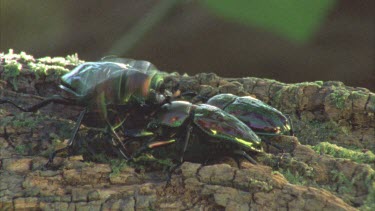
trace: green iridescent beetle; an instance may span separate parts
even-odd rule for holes
[[[82,106],[83,110],[80,113],[67,147],[56,151],[51,154],[48,164],[52,163],[56,154],[71,148],[73,144],[81,123],[91,126],[90,120],[85,122],[85,116],[94,116],[95,121],[102,121],[98,125],[107,129],[112,135],[112,144],[115,145],[125,159],[129,159],[125,148],[116,132],[116,128],[123,124],[129,114],[132,113],[133,109],[140,110],[140,107],[150,105],[155,106],[162,105],[169,100],[170,93],[165,90],[163,84],[163,80],[167,73],[157,70],[155,66],[146,61],[139,61],[130,59],[110,58],[103,61],[83,63],[75,68],[70,72],[62,76],[60,88],[64,91],[62,95],[55,95],[27,108],[22,108],[15,103],[6,99],[0,99],[0,104],[9,103],[21,110],[25,112],[33,112],[51,103]]]
[[[162,106],[151,119],[146,129],[152,132],[153,136],[132,156],[135,157],[144,152],[159,147],[173,144],[180,147],[178,161],[181,164],[184,160],[188,150],[191,155],[188,161],[198,161],[202,156],[205,157],[211,154],[215,157],[222,155],[238,155],[242,156],[251,162],[257,163],[252,157],[248,155],[248,152],[262,152],[261,141],[259,137],[248,127],[242,122],[232,115],[214,106],[203,104],[195,105],[185,101],[173,101]],[[198,136],[196,144],[192,144],[192,135]],[[194,149],[189,150],[188,145],[196,145]]]
[[[293,132],[291,122],[288,117],[278,110],[257,99],[250,96],[244,96],[240,97],[232,94],[218,94],[209,99],[206,103],[217,107],[233,115],[243,122],[249,127],[258,135],[266,136],[285,135],[293,135]]]

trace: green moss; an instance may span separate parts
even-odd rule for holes
[[[369,93],[367,92],[365,92],[361,90],[357,91],[351,91],[350,95],[352,95],[348,98],[353,99],[358,99],[365,98],[367,101],[368,96],[369,98]]]
[[[330,172],[332,180],[334,183],[332,184],[332,188],[336,190],[336,192],[340,193],[341,194],[351,194],[353,191],[353,185],[349,179],[341,172],[337,170],[333,170]]]
[[[109,161],[110,163],[109,158],[105,153],[96,153],[92,155],[90,155],[90,160],[94,161],[95,162],[104,163],[108,163]]]
[[[66,120],[58,120],[47,115],[42,115],[38,113],[29,113],[22,112],[18,113],[13,116],[5,116],[1,118],[0,119],[0,126],[3,127],[25,128],[32,129],[36,129],[38,125],[45,124],[47,120],[56,120],[56,122],[62,121],[61,125],[59,125],[60,127],[65,128],[62,124],[67,125],[65,124],[71,123],[70,121]],[[69,132],[69,136],[62,136],[65,138],[71,137]],[[68,130],[71,132],[72,128]]]
[[[370,112],[369,113],[369,114],[374,113],[375,113],[375,94],[370,94],[366,105],[366,111]]]
[[[49,136],[52,140],[50,141],[52,141],[52,145],[55,146],[60,144],[64,142],[64,139],[55,133],[53,133],[53,132],[49,134]]]
[[[77,53],[75,53],[71,55],[68,55],[64,58],[68,61],[68,65],[75,65],[75,66],[80,64],[84,62],[83,60],[80,60]]]
[[[71,137],[73,129],[76,123],[76,122],[64,119],[60,119],[54,118],[53,117],[54,123],[59,130],[57,131],[57,135],[62,139],[67,139]]]
[[[340,109],[344,109],[349,96],[350,96],[350,92],[345,90],[339,89],[341,90],[336,90],[327,96],[332,100],[332,101],[336,107]]]
[[[291,116],[293,124],[295,133],[296,132],[297,136],[302,144],[315,145],[321,142],[325,141],[334,142],[340,137],[347,136],[351,134],[351,128],[346,126],[340,126],[337,122],[333,121],[320,121],[316,120],[310,121],[302,121],[295,117],[296,116]]]
[[[289,183],[299,185],[306,185],[308,182],[304,177],[297,172],[294,173],[292,172],[288,169],[285,170],[283,169],[282,168],[280,173],[287,179]]]
[[[44,75],[56,74],[56,75],[60,76],[68,72],[70,70],[61,66],[53,65],[49,65],[41,63],[30,63],[27,65],[29,65],[31,69],[35,74],[37,79]]]
[[[248,187],[250,190],[259,189],[263,191],[268,192],[272,190],[273,190],[273,186],[269,183],[267,181],[263,181],[255,179],[250,178],[248,182]]]
[[[364,177],[366,187],[368,187],[368,194],[365,200],[364,199],[364,204],[361,208],[361,210],[375,210],[375,172],[372,167],[368,172],[364,171],[361,173],[354,176],[354,180],[363,180]]]
[[[9,78],[17,77],[19,75],[22,68],[22,64],[18,63],[15,61],[10,61],[6,63],[4,67],[5,69],[4,73],[5,73],[4,77],[6,81]]]
[[[323,81],[316,81],[314,82],[306,82],[296,83],[292,85],[295,86],[299,87],[303,86],[305,87],[308,86],[315,86],[319,88],[323,85]]]
[[[58,66],[62,66],[69,65],[70,62],[63,57],[55,57],[53,58],[48,56],[48,57],[39,58],[37,61],[41,62],[41,63],[54,65]]]
[[[294,85],[286,85],[276,92],[272,97],[270,104],[276,107],[276,108],[284,110],[286,112],[294,112],[295,110],[298,106],[297,101],[296,94],[295,94],[298,87]]]
[[[40,121],[40,119],[36,119],[36,120],[32,117],[30,116],[33,114],[22,113],[20,113],[15,116],[6,116],[1,118],[0,122],[0,126],[6,127],[9,126],[17,128],[27,128],[34,129],[36,126],[38,121]]]
[[[150,154],[143,154],[138,157],[133,159],[134,160],[130,162],[123,160],[125,159],[113,159],[108,162],[110,163],[112,170],[112,172],[110,176],[116,176],[124,169],[128,167],[136,168],[137,169],[141,171],[139,172],[145,172],[146,169],[163,169],[164,171],[168,169],[175,164],[169,159],[160,159],[156,158]]]
[[[83,62],[78,59],[78,58],[77,54],[73,54],[64,58],[65,57],[56,57],[52,58],[50,57],[46,57],[37,59],[37,62],[33,63],[28,63],[28,65],[33,72],[35,72],[37,78],[41,77],[42,76],[49,76],[53,75],[57,77],[59,77],[66,73],[70,71],[67,67],[71,66],[75,66]]]
[[[300,101],[303,94],[303,93],[300,92],[306,87],[314,87],[318,88],[318,89],[322,87],[323,83],[322,81],[318,81],[314,82],[304,82],[300,83],[290,84],[284,86],[273,95],[271,100],[271,104],[276,106],[277,108],[281,109],[286,112],[295,112],[295,110],[300,108],[299,107]]]
[[[19,145],[15,146],[15,151],[19,154],[25,154],[28,149],[28,146],[26,145]]]
[[[338,146],[336,144],[332,144],[328,142],[322,142],[312,147],[317,153],[322,154],[327,154],[337,158],[345,158],[360,163],[371,163],[375,162],[375,156],[371,151],[363,152],[353,150]]]
[[[375,210],[375,182],[373,181],[370,187],[372,187],[369,190],[369,194],[368,194],[363,206],[359,209],[365,211]]]
[[[23,70],[27,70],[35,74],[37,79],[43,76],[55,75],[58,77],[68,72],[70,68],[79,64],[83,62],[83,61],[79,59],[77,54],[69,55],[65,57],[47,57],[36,59],[32,58],[34,57],[23,52],[17,54],[11,49],[6,53],[0,53],[0,61],[4,64],[5,70],[5,80],[10,78],[14,81],[13,85],[16,86],[16,77],[21,73],[21,69]]]
[[[315,81],[314,83],[321,87],[321,85],[322,87],[324,82],[322,81]]]
[[[122,159],[112,159],[114,160],[110,160],[110,163],[112,171],[110,175],[110,177],[113,177],[119,175],[122,170],[127,167],[128,167],[128,165],[127,161],[126,161]]]
[[[278,166],[278,162],[276,157],[272,154],[268,153],[262,153],[258,155],[257,158],[258,161],[265,164],[266,165],[271,166],[275,168]]]
[[[27,62],[35,61],[36,60],[32,57],[34,56],[29,55],[24,52],[22,52],[19,54],[14,53],[13,49],[9,49],[8,52],[9,53],[0,53],[0,57],[1,61],[5,63],[6,64],[10,61],[19,61],[24,63]]]
[[[20,73],[20,72],[22,68],[22,64],[20,64],[15,61],[10,61],[10,62],[5,64],[4,67],[4,80],[6,80],[10,79],[13,86],[14,90],[18,90],[17,83],[17,78]]]
[[[146,167],[151,167],[151,166],[157,169],[163,169],[164,171],[168,169],[172,166],[174,165],[174,164],[171,159],[168,158],[164,159],[155,158],[153,155],[149,154],[143,154],[136,158],[135,158],[133,163],[130,163],[131,166],[142,169],[146,169]]]
[[[35,61],[34,57],[25,53],[26,52],[21,51],[19,55],[20,60],[24,62],[30,62]]]

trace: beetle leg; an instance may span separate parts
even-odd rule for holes
[[[130,159],[128,155],[126,154],[126,150],[127,151],[125,146],[124,145],[121,141],[121,139],[118,135],[113,128],[113,127],[110,126],[109,122],[106,123],[108,123],[108,127],[112,136],[112,143],[116,148],[117,146],[120,147],[115,149],[118,149],[121,154],[124,158],[124,159],[128,161]]]
[[[173,172],[179,167],[181,166],[183,162],[181,162],[172,166],[168,169],[167,177],[167,181],[165,187],[166,189],[169,185],[170,187]]]
[[[55,151],[50,154],[48,162],[47,161],[46,166],[48,166],[52,164],[53,162],[53,160],[57,154],[67,150],[69,150],[73,147],[74,141],[79,129],[84,116],[86,114],[87,110],[87,108],[86,108],[82,111],[81,111],[76,123],[76,124],[73,131],[72,137],[70,138],[68,143],[67,146],[61,149]]]
[[[127,137],[132,138],[140,138],[153,135],[153,133],[146,130],[140,129],[127,129],[124,131],[124,135]]]
[[[187,130],[185,135],[184,144],[182,150],[181,155],[179,159],[177,164],[172,166],[168,169],[167,176],[167,182],[165,188],[169,186],[171,182],[172,176],[172,175],[176,169],[182,165],[184,156],[185,153],[190,139],[190,134],[192,130],[192,126],[190,124],[187,126]]]
[[[190,97],[195,97],[199,96],[196,92],[192,91],[186,91],[184,92],[179,94],[176,98],[179,97],[189,96]]]
[[[148,139],[155,134],[153,133],[143,129],[126,129],[122,131],[125,137],[123,141],[122,142],[125,147],[125,148],[127,151],[128,152],[134,152],[134,146],[137,146],[137,145],[132,145],[132,144],[137,143],[144,143],[144,140],[145,142],[147,137]],[[142,144],[138,144],[138,147],[137,148],[140,146],[142,146]],[[132,151],[132,146],[133,146],[133,150]],[[129,148],[130,146],[130,150]]]
[[[192,98],[197,96],[198,94],[196,92],[192,91],[187,91],[183,92],[181,94],[181,92],[173,96],[173,98],[174,100],[179,99],[184,99],[184,97],[188,97]]]
[[[71,138],[68,143],[68,146],[72,146],[74,142],[74,140],[77,134],[80,127],[80,126],[85,114],[86,114],[87,110],[87,106],[83,111],[81,111],[79,116],[77,120],[77,122],[74,129],[73,134]]]
[[[167,182],[165,187],[168,187],[170,184],[170,180],[171,182],[172,175],[175,170],[182,165],[184,156],[185,153],[190,139],[190,135],[193,128],[190,123],[187,127],[186,134],[185,133],[184,143],[180,158],[179,157],[178,164],[177,164],[169,168],[167,175]]]
[[[133,154],[130,160],[132,160],[137,157],[142,153],[152,149],[152,146],[148,146],[153,143],[154,143],[154,141],[156,138],[156,136],[154,136],[150,138],[148,142],[150,142],[149,144],[145,144],[143,145],[134,153]]]
[[[131,159],[133,159],[143,153],[153,149],[159,147],[171,144],[175,142],[175,140],[173,139],[165,141],[153,141],[157,139],[156,135],[149,140],[149,143],[144,145],[139,149],[134,154]],[[187,141],[184,146],[182,155],[178,164],[172,166],[168,169],[167,178],[167,182],[165,187],[169,186],[170,184],[171,176],[172,174],[183,162],[182,163],[183,153],[186,151]],[[190,129],[187,130],[189,130],[186,141],[187,140],[189,139]]]
[[[24,112],[32,112],[36,111],[41,108],[51,103],[54,103],[68,105],[74,105],[78,104],[72,101],[69,101],[61,97],[61,96],[56,95],[41,101],[41,102],[29,107],[25,108],[19,106],[15,103],[12,101],[5,99],[0,99],[0,104],[8,103],[11,104],[20,110]]]
[[[154,137],[150,138],[147,144],[145,144],[141,147],[134,153],[133,154],[131,159],[133,159],[137,157],[141,154],[145,152],[149,151],[155,148],[171,144],[175,142],[177,142],[173,139],[165,141],[154,141],[159,137],[153,136]]]
[[[190,136],[192,129],[192,127],[190,123],[187,127],[186,134],[185,133],[185,138],[183,147],[179,161],[182,165],[183,161],[184,154],[187,148],[189,142]]]
[[[242,150],[234,150],[236,151],[232,151],[234,152],[232,153],[242,156],[250,162],[256,165],[257,164],[258,164],[255,160],[244,151]]]
[[[125,150],[119,149],[119,151],[126,161],[130,160],[129,156],[127,155],[126,154],[124,151]]]
[[[277,144],[270,141],[266,139],[262,139],[262,141],[266,143],[266,145],[268,145],[276,148],[276,149],[284,152],[284,149]]]

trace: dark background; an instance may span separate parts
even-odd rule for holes
[[[168,12],[165,18],[148,33],[129,52],[118,56],[152,61],[161,70],[192,74],[202,72],[214,72],[221,76],[230,77],[242,77],[249,76],[275,79],[284,82],[297,82],[321,80],[342,80],[346,85],[364,87],[375,90],[375,5],[373,0],[353,1],[340,0],[330,11],[311,40],[304,43],[297,43],[263,29],[247,26],[219,17],[196,1],[185,1]],[[34,0],[0,0],[1,23],[0,52],[7,52],[9,48],[13,48],[15,52],[24,51],[37,57],[48,56],[63,56],[77,52],[82,60],[97,60],[106,55],[113,44],[153,8],[159,1],[120,0],[116,1],[92,0],[74,0],[56,1]]]

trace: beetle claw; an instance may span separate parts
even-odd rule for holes
[[[179,163],[170,167],[168,170],[167,175],[167,181],[165,187],[166,188],[170,186],[171,186],[172,175],[175,171],[175,170],[183,164],[181,163],[183,162]]]
[[[170,176],[168,172],[166,184],[164,188],[165,189],[169,187],[170,185],[171,187],[171,174]]]

